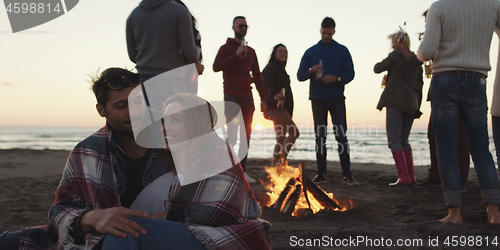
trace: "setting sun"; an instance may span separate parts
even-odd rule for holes
[[[261,124],[259,123],[254,125],[254,129],[259,130],[261,130],[265,127]]]

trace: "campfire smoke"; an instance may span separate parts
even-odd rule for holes
[[[267,182],[261,182],[267,190],[266,194],[267,198],[263,205],[267,206],[287,214],[298,217],[307,217],[320,211],[326,209],[343,212],[352,207],[352,201],[342,202],[342,207],[334,197],[332,193],[326,192],[310,180],[305,174],[305,167],[304,163],[299,164],[298,169],[290,165],[286,162],[276,167],[264,167],[269,176]]]

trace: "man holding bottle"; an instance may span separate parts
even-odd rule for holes
[[[242,155],[241,151],[249,146],[253,116],[255,109],[252,93],[251,83],[254,82],[260,97],[260,104],[262,113],[266,111],[266,96],[261,74],[256,54],[252,48],[246,45],[245,38],[248,26],[245,17],[238,16],[233,19],[233,29],[235,36],[234,38],[228,38],[226,43],[220,48],[214,61],[213,68],[215,72],[223,71],[224,102],[234,102],[240,106],[244,124],[244,128],[240,126],[240,134],[239,155]],[[236,138],[238,130],[238,126],[230,122],[237,114],[232,114],[233,112],[226,108],[225,115],[228,122],[228,141],[234,146],[236,142]],[[246,170],[246,163],[247,157],[245,156],[241,161],[241,165],[244,171]],[[256,181],[245,173],[248,183],[255,183]],[[246,136],[246,143],[244,138],[242,136]]]
[[[354,179],[350,170],[350,165],[349,146],[346,134],[347,134],[346,110],[345,105],[344,86],[354,79],[354,69],[351,56],[347,48],[333,40],[333,36],[335,33],[335,22],[331,17],[326,17],[322,22],[320,31],[321,35],[321,40],[315,45],[309,48],[304,54],[301,60],[297,75],[299,81],[305,81],[310,78],[310,86],[309,99],[311,100],[315,130],[316,142],[316,155],[318,171],[316,176],[313,178],[313,182],[320,183],[326,181],[327,154],[326,150],[327,118],[329,111],[333,124],[333,131],[338,144],[338,151],[342,170],[343,182],[349,185],[356,185],[358,184]]]

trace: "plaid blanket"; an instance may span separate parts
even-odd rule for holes
[[[229,146],[222,140],[214,135],[212,143],[207,143],[207,147],[213,147],[208,154],[199,157],[192,163],[193,169],[200,168],[220,168],[221,164],[230,164],[229,169],[207,179],[187,185],[181,186],[179,181],[174,185],[169,202],[170,209],[166,219],[183,222],[191,231],[196,238],[209,249],[270,249],[269,223],[259,218],[261,211],[245,178],[241,166],[227,161],[228,157],[236,157]],[[56,198],[49,212],[49,225],[23,230],[20,243],[20,249],[99,249],[98,244],[105,235],[93,231],[81,239],[73,238],[71,233],[74,229],[72,224],[79,214],[87,210],[114,207],[120,205],[116,176],[114,170],[121,161],[109,127],[105,126],[77,145],[71,153],[66,164],[61,182],[56,192]],[[156,173],[157,177],[166,172]]]
[[[195,159],[192,163],[192,171],[202,168],[199,172],[211,172],[206,169],[221,169],[221,166],[227,166],[227,170],[201,181],[181,186],[179,181],[174,185],[168,203],[169,210],[167,214],[167,219],[184,223],[197,239],[208,249],[226,249],[230,250],[239,249],[270,249],[270,240],[269,231],[271,224],[259,218],[261,210],[245,178],[244,173],[239,163],[235,165],[234,160],[236,156],[230,146],[213,132],[209,140],[205,143],[206,149],[210,148],[212,150],[201,150],[208,153]]]
[[[63,177],[56,191],[55,200],[49,212],[49,223],[45,226],[23,230],[20,241],[20,249],[93,249],[105,235],[93,231],[84,238],[74,238],[71,233],[75,230],[72,224],[81,213],[87,210],[107,208],[120,206],[120,199],[117,187],[117,177],[114,171],[124,164],[119,154],[119,149],[112,137],[112,131],[109,126],[105,126],[78,144],[70,154],[63,172]],[[168,171],[164,165],[164,169],[155,169],[151,168],[151,159],[146,166],[146,172],[150,166],[150,174],[145,174],[147,184]],[[156,157],[160,160],[159,150],[151,153],[151,158]]]

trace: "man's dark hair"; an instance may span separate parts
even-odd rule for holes
[[[246,19],[244,16],[236,16],[233,20],[233,26],[235,22],[235,21],[240,18],[247,20]]]
[[[121,78],[127,76],[136,75],[136,74],[126,69],[118,68],[108,68],[101,73],[99,77],[91,77],[92,84],[91,88],[95,95],[98,103],[105,107],[110,98],[110,91],[111,89],[108,84],[106,80],[113,78]],[[133,86],[126,80],[123,87]]]
[[[424,11],[422,15],[422,16],[427,17],[428,11],[428,9]]]
[[[321,24],[321,28],[334,28],[335,30],[336,24],[333,18],[329,17],[325,17],[327,18],[324,18]]]

